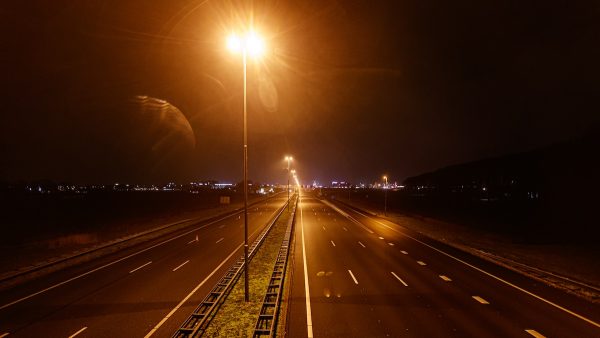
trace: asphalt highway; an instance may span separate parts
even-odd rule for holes
[[[233,262],[243,253],[243,216],[242,212],[216,220],[192,225],[185,229],[90,262],[57,272],[7,290],[0,291],[0,337],[170,337],[205,296]],[[282,196],[254,205],[249,211],[249,232],[252,240],[275,214],[278,208],[284,204],[286,197]]]
[[[600,307],[494,264],[427,238],[391,222],[358,211],[339,203],[321,200],[310,194],[302,193],[295,235],[292,295],[287,325],[288,337],[600,337]]]

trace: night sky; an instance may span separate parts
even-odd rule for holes
[[[268,50],[264,58],[248,63],[248,79],[250,179],[266,182],[284,182],[284,155],[293,155],[302,182],[340,180],[372,182],[387,173],[393,181],[452,164],[532,149],[596,131],[600,122],[600,4],[596,1],[344,1],[323,0],[311,1],[41,0],[37,1],[4,1],[0,8],[0,65],[2,102],[0,120],[0,180],[12,181],[44,178],[85,183],[125,181],[139,183],[207,179],[231,181],[241,180],[242,140],[242,57],[229,53],[224,42],[228,34],[250,21],[266,38]]]

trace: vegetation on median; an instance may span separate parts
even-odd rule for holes
[[[281,215],[250,262],[249,267],[249,302],[244,302],[244,274],[239,279],[203,335],[209,337],[249,337],[253,335],[255,326],[270,279],[276,259],[284,237],[288,223],[292,214],[292,208],[286,208]],[[295,203],[293,198],[290,205]]]

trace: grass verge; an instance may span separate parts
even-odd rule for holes
[[[249,264],[249,302],[244,302],[244,275],[242,275],[210,324],[204,334],[205,337],[252,337],[257,319],[278,253],[281,246],[292,211],[286,208],[281,215]]]

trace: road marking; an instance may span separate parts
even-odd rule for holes
[[[336,246],[334,242],[332,241],[334,240],[331,240],[331,244],[335,247]]]
[[[353,280],[354,280],[355,284],[358,284],[358,282],[354,275],[353,274],[351,270],[348,270],[349,273]]]
[[[214,243],[216,244],[224,240],[224,238],[220,238],[219,240]]]
[[[366,248],[366,247],[363,243],[359,241],[358,243],[364,248]]]
[[[401,282],[404,286],[408,286],[407,283],[406,283],[397,275],[393,272],[391,272],[392,275]]]
[[[343,227],[344,232],[345,231],[348,231],[347,228]]]
[[[353,222],[358,225],[366,231],[370,233],[370,234],[374,234],[374,232],[370,229],[351,216],[340,209],[336,207],[336,206],[325,200],[321,200],[321,202],[325,204],[342,215],[349,219]]]
[[[225,227],[225,224],[222,225],[217,228],[221,229]]]
[[[421,261],[417,261],[418,264],[422,266],[428,265],[424,262],[422,261]]]
[[[0,338],[2,338],[7,336],[10,334],[7,332],[2,334],[1,333]]]
[[[303,217],[303,209],[301,206],[300,210],[302,235],[302,247],[304,271],[305,296],[306,302],[307,327],[307,334],[308,338],[313,338],[312,323],[311,307],[310,298],[310,294],[308,278],[307,264],[305,244],[304,228]]]
[[[440,278],[445,281],[448,282],[452,281],[450,278],[444,275],[439,275]]]
[[[150,261],[134,269],[129,272],[130,274],[148,265],[152,263],[152,261]]]
[[[322,226],[323,230],[325,231],[326,230],[325,226]]]
[[[375,219],[372,220],[395,232],[413,240],[427,247],[459,262],[490,277],[518,290],[543,302],[590,324],[596,327],[600,328],[600,324],[590,319],[557,304],[529,291],[490,273],[463,260],[445,252],[433,246],[419,240],[409,235],[403,233],[394,228],[387,225]],[[366,217],[371,217],[358,212],[356,212]]]
[[[401,251],[402,254],[407,255],[408,255],[408,252],[404,251]]]
[[[243,244],[242,243],[230,253],[228,257],[227,257],[200,283],[184,298],[157,324],[148,334],[146,334],[144,338],[147,338],[151,336],[171,317],[190,297],[210,279],[236,252],[242,248]]]
[[[385,238],[380,236],[378,237],[381,241],[382,240]]]
[[[87,327],[83,327],[83,328],[73,334],[68,337],[71,338],[72,338],[76,336],[82,332],[87,329]]]
[[[527,329],[524,331],[536,338],[546,338],[545,336],[536,331],[532,329]]]
[[[479,303],[484,304],[489,304],[489,302],[479,296],[473,296],[471,297],[479,302]]]
[[[177,270],[189,262],[189,260],[186,261],[172,270],[173,272]]]
[[[388,243],[388,245],[393,246],[394,246],[394,243],[390,243],[392,242]]]
[[[192,240],[187,243],[188,245],[194,243],[194,242],[198,242],[199,240],[198,241],[198,236],[195,236],[197,237],[193,240]]]
[[[1,310],[46,292],[68,283],[81,278],[115,264],[135,256],[172,241],[188,235],[194,232],[233,216],[236,214],[225,216],[217,220],[215,220],[204,225],[177,236],[171,238],[139,251],[99,267],[76,276],[59,283],[53,285],[49,287],[1,306],[0,309]]]

